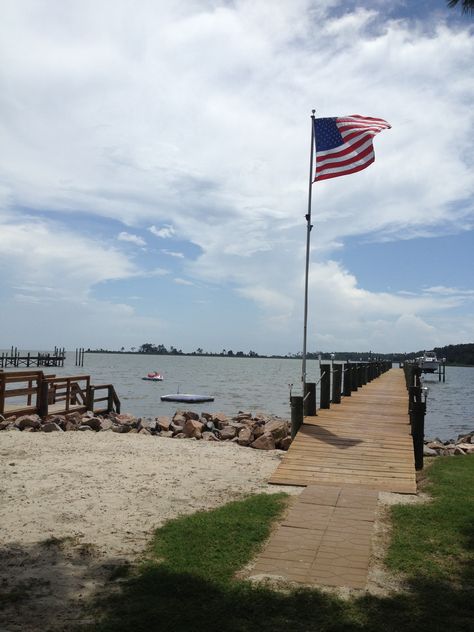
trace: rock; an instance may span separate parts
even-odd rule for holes
[[[186,419],[183,413],[179,411],[177,411],[173,417],[172,422],[177,425],[184,427],[185,422],[186,424]]]
[[[147,430],[149,434],[156,430],[157,424],[156,420],[148,418],[143,418],[140,420],[139,427],[138,425],[139,430],[143,429]]]
[[[25,427],[23,431],[24,432],[37,432],[37,429],[36,429],[32,427]]]
[[[71,421],[77,425],[81,425],[82,423],[82,416],[79,412],[75,411],[66,415],[66,420],[67,420]]]
[[[249,426],[247,425],[249,424],[233,421],[232,420],[229,424],[229,426],[235,428],[237,433],[238,434],[241,429]]]
[[[214,423],[216,428],[220,430],[228,425],[229,421],[227,417],[224,413],[215,413],[212,418],[213,423]]]
[[[102,428],[101,424],[101,420],[97,417],[83,417],[82,424],[82,426],[89,426],[92,430],[96,431],[100,431]]]
[[[247,412],[239,411],[237,415],[232,418],[236,421],[241,421],[247,419],[252,419],[252,414],[249,412]]]
[[[458,446],[454,449],[453,455],[464,455],[465,453],[465,451],[463,449]]]
[[[3,430],[7,428],[12,422],[6,419],[2,418],[0,421],[0,430]]]
[[[67,419],[64,425],[64,430],[67,431],[77,431],[78,427],[75,423]]]
[[[185,419],[188,420],[190,419],[193,420],[199,421],[200,418],[198,414],[192,411],[186,411],[182,413]]]
[[[175,438],[179,439],[183,439],[187,438],[185,434],[182,432],[175,434],[174,437]]]
[[[169,418],[164,416],[160,416],[156,418],[156,425],[158,430],[163,431],[169,431],[170,429],[170,425],[171,423]]]
[[[131,430],[130,426],[123,425],[117,424],[113,424],[112,426],[112,430],[113,432],[122,433],[127,433]]]
[[[117,424],[129,426],[131,428],[136,428],[138,424],[138,419],[134,416],[130,414],[124,413],[126,414],[119,414],[115,416],[115,420]]]
[[[255,437],[256,438],[257,438],[263,435],[265,431],[264,428],[264,426],[257,423],[252,426],[252,431]]]
[[[229,425],[224,427],[220,430],[219,431],[219,436],[221,440],[231,440],[236,437],[237,433],[237,429],[236,428]]]
[[[170,425],[170,430],[175,434],[181,433],[183,430],[183,425],[177,424],[173,421]]]
[[[279,441],[279,443],[278,447],[281,449],[287,451],[290,446],[292,442],[292,440],[291,436],[287,435],[289,436],[285,437]]]
[[[210,420],[206,420],[204,424],[205,427],[207,431],[209,431],[212,433],[216,428],[214,422]]]
[[[212,413],[202,412],[201,415],[202,418],[208,420],[206,421],[211,421],[213,417]]]
[[[100,430],[103,431],[107,431],[112,429],[113,424],[111,420],[109,419],[100,419]]]
[[[266,450],[271,450],[275,449],[275,440],[271,434],[263,434],[250,444],[250,448],[251,447],[255,449]]]
[[[211,441],[218,442],[219,440],[213,432],[208,431],[204,431],[202,434],[202,439],[205,441]]]
[[[20,430],[24,430],[26,427],[39,428],[41,424],[41,420],[38,415],[34,414],[35,415],[27,415],[21,416],[16,419],[15,424]]]
[[[464,443],[469,443],[474,444],[474,431],[473,433],[469,433],[466,435],[458,435],[457,441],[456,442],[457,444]]]
[[[169,438],[173,437],[173,431],[167,431],[163,430],[160,434],[161,437],[169,437]]]
[[[460,443],[456,445],[458,446],[457,447],[461,449],[467,454],[469,454],[474,453],[474,444],[470,443]]]
[[[435,441],[428,442],[426,445],[429,449],[436,450],[440,449],[438,450],[444,449],[444,444],[435,440]]]
[[[264,428],[265,434],[271,434],[276,441],[282,439],[288,435],[289,430],[287,422],[282,420],[277,419],[273,419],[265,423]]]
[[[10,423],[5,429],[7,431],[15,431],[20,432],[20,429],[15,426],[14,423]]]
[[[183,430],[184,435],[189,438],[195,437],[197,438],[201,438],[204,425],[199,421],[191,418],[186,421]]]
[[[152,435],[150,434],[152,434],[150,430],[144,427],[142,427],[138,432],[138,434]]]
[[[42,425],[41,430],[44,432],[53,432],[58,431],[62,432],[62,430],[59,425],[54,422],[46,422],[46,423]]]
[[[85,424],[80,424],[82,425],[77,426],[77,430],[80,431],[89,431],[93,432],[94,430],[89,425]]]
[[[434,449],[428,446],[424,446],[423,452],[423,456],[438,456],[438,452]]]
[[[248,427],[244,427],[239,431],[238,436],[238,441],[239,445],[246,446],[247,446],[254,440],[254,436],[250,428]]]

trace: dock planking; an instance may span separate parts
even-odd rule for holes
[[[355,485],[377,490],[411,494],[416,493],[416,484],[413,445],[410,429],[405,381],[403,373],[400,369],[391,369],[365,386],[329,409],[320,409],[315,417],[305,417],[304,422],[279,466],[270,479],[269,483],[303,486],[318,484],[329,485]]]

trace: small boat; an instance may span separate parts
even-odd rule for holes
[[[146,377],[142,377],[142,380],[155,381],[163,381],[163,375],[158,372],[154,371],[155,372],[149,372]]]
[[[422,357],[416,358],[416,362],[421,369],[423,373],[434,373],[438,371],[440,364],[438,360],[434,351],[425,351]]]
[[[192,394],[179,393],[175,394],[170,394],[161,396],[161,401],[178,402],[195,403],[210,402],[214,401],[214,397],[208,395],[196,394]]]

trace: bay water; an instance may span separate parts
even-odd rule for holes
[[[91,384],[113,384],[122,403],[122,411],[145,417],[173,414],[179,408],[193,409],[197,412],[223,412],[231,416],[240,411],[256,412],[260,411],[290,419],[290,389],[296,395],[301,394],[301,359],[253,358],[237,358],[202,356],[181,356],[116,353],[95,353],[85,354],[84,367],[74,367],[75,353],[68,351],[64,367],[47,369],[48,373],[59,375],[91,374]],[[438,375],[424,375],[424,383],[429,389],[425,427],[425,436],[447,440],[474,429],[474,367],[446,367],[446,383],[438,382]],[[210,395],[215,398],[214,402],[199,404],[180,404],[161,401],[159,396],[178,392]],[[314,383],[319,379],[319,362],[310,359],[307,363],[307,380]],[[149,371],[158,371],[165,377],[161,383],[141,380]]]

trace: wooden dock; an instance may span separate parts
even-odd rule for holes
[[[6,418],[30,414],[37,414],[43,418],[52,414],[68,414],[74,412],[84,412],[88,410],[98,414],[114,411],[120,413],[120,401],[112,384],[91,385],[89,375],[62,376],[46,375],[40,370],[0,371],[0,414]]]
[[[391,369],[373,381],[329,409],[320,409],[315,417],[305,417],[304,422],[280,465],[270,479],[269,483],[305,486],[314,484],[347,486],[355,485],[377,490],[412,494],[416,493],[415,467],[408,411],[408,400],[403,370]]]

